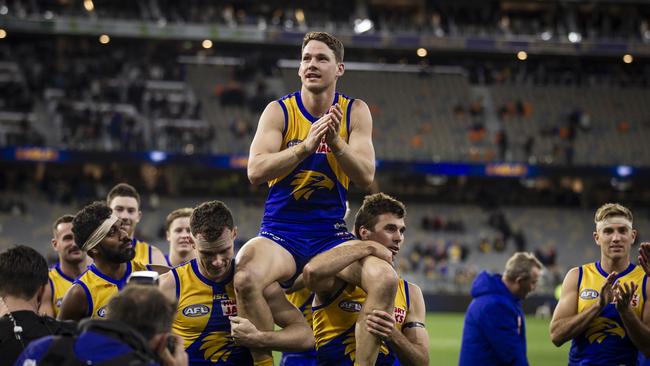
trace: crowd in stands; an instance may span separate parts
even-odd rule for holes
[[[95,0],[89,10],[82,2],[68,1],[38,1],[16,0],[5,5],[6,13],[20,17],[35,16],[45,16],[50,19],[56,16],[66,16],[155,21],[162,27],[168,23],[212,23],[230,27],[247,26],[296,30],[311,28],[327,28],[331,31],[343,31],[353,29],[357,20],[370,19],[374,26],[370,32],[429,34],[437,37],[450,36],[531,36],[545,40],[566,38],[570,32],[578,33],[581,40],[603,39],[650,40],[650,15],[642,4],[631,2],[622,4],[596,3],[583,7],[578,4],[562,2],[501,2],[493,0],[475,3],[450,1],[406,2],[395,3],[385,2],[358,1],[353,4],[341,0],[324,2],[314,1],[304,1],[297,5],[278,0],[267,1],[262,3],[253,1],[233,1],[215,2],[207,0],[193,0],[184,2],[182,6],[173,0],[160,0],[141,2]]]

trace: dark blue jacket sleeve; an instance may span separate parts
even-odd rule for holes
[[[49,336],[37,340],[30,343],[21,354],[14,364],[14,366],[23,366],[27,360],[34,360],[37,364],[44,357],[50,346],[53,340],[53,336]],[[27,364],[33,364],[32,362]]]
[[[525,335],[520,335],[519,331],[524,331],[523,322],[524,322],[523,315],[521,321],[522,323],[520,327],[517,319],[519,314],[511,305],[496,301],[491,301],[483,307],[480,315],[482,324],[484,324],[483,332],[502,365],[528,366],[526,354]]]

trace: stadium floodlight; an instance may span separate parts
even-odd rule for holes
[[[568,40],[572,43],[577,43],[581,42],[582,38],[581,34],[577,32],[570,32],[568,35]]]
[[[202,41],[202,47],[206,49],[208,49],[212,48],[213,44],[213,42],[211,40],[207,39]]]
[[[0,39],[2,39],[6,38],[7,34],[7,33],[4,29],[0,28]]]
[[[99,38],[99,42],[102,44],[108,44],[110,41],[110,37],[107,35],[105,34],[101,34]]]
[[[373,28],[374,24],[371,20],[366,18],[367,19],[356,19],[354,22],[354,32],[357,34],[361,34],[369,31]]]
[[[424,48],[418,48],[416,52],[417,56],[422,57],[426,57],[428,53],[426,49]]]
[[[627,64],[628,64],[632,63],[634,59],[632,55],[630,54],[625,54],[623,57],[623,62]]]
[[[548,30],[545,30],[547,31],[543,31],[540,35],[540,38],[544,41],[549,41],[552,37],[552,32]]]
[[[528,56],[526,52],[522,50],[517,53],[517,57],[520,61],[524,61],[526,60]]]
[[[84,1],[83,5],[86,11],[90,12],[94,10],[94,4],[92,0],[84,0]]]
[[[2,5],[1,7],[0,5],[0,15],[7,15],[8,13],[8,7],[6,5]]]

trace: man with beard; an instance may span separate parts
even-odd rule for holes
[[[111,297],[123,288],[132,272],[147,270],[147,266],[134,260],[135,250],[127,233],[121,226],[123,222],[116,216],[112,215],[112,211],[104,202],[94,202],[77,213],[72,223],[72,231],[76,240],[84,251],[95,261],[74,283],[64,297],[58,318],[64,320],[79,320],[86,317],[101,318],[105,317],[105,307]]]
[[[58,255],[58,261],[54,266],[50,268],[48,275],[49,279],[49,284],[46,288],[44,296],[45,301],[42,302],[39,311],[42,314],[56,317],[60,311],[62,300],[65,294],[72,285],[75,280],[85,271],[87,267],[92,261],[75,243],[72,231],[72,222],[75,216],[69,215],[65,215],[58,218],[53,225],[53,236],[51,243],[54,250]]]
[[[279,285],[274,284],[265,289],[264,296],[270,307],[275,322],[284,329],[276,331],[258,331],[249,320],[236,316],[238,315],[233,283],[234,269],[234,242],[237,232],[232,215],[228,207],[220,201],[210,201],[202,204],[195,208],[190,219],[191,232],[195,243],[195,259],[174,268],[168,273],[160,277],[160,289],[171,300],[178,303],[176,316],[171,330],[183,338],[184,345],[192,365],[222,365],[253,366],[253,360],[247,346],[270,350],[301,351],[314,347],[314,340],[311,329],[298,310],[289,303]]]
[[[169,243],[169,256],[166,258],[169,266],[174,267],[182,264],[194,258],[194,242],[191,235],[190,228],[190,219],[192,212],[192,208],[181,208],[173,211],[167,216],[165,221],[166,237]]]
[[[134,187],[125,183],[120,183],[113,187],[109,192],[107,196],[107,205],[112,209],[114,214],[122,221],[122,224],[132,242],[132,244],[136,251],[135,260],[144,264],[168,265],[163,253],[156,247],[135,238],[135,230],[142,217],[142,213],[140,209],[140,196]]]

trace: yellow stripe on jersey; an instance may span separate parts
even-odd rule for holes
[[[301,311],[303,315],[310,327],[312,326],[312,303],[314,296],[313,292],[307,288],[302,289],[286,295],[288,301]]]
[[[60,265],[57,261],[56,265],[51,268],[48,273],[49,280],[52,291],[52,306],[54,313],[54,318],[56,318],[60,311],[62,300],[64,296],[67,291],[74,283],[75,279],[69,277],[60,269]]]
[[[194,259],[171,270],[176,282],[176,293],[178,300],[177,312],[172,327],[172,331],[183,339],[185,348],[191,365],[252,365],[252,359],[249,351],[242,347],[236,346],[230,338],[230,325],[229,316],[237,316],[236,299],[232,280],[234,273],[234,263],[227,278],[220,282],[215,282],[208,279],[200,273],[196,259]]]
[[[329,348],[327,352],[331,352],[331,348],[338,348],[339,352],[338,357],[344,355],[353,362],[355,358],[356,344],[354,333],[354,327],[366,297],[366,293],[360,288],[353,285],[346,285],[331,302],[313,308],[313,326],[317,352],[320,360],[323,356],[322,349]],[[400,279],[394,307],[395,327],[401,331],[409,308],[408,282]],[[389,355],[389,349],[383,342],[380,349],[380,354]]]
[[[282,150],[291,147],[293,142],[299,142],[305,140],[311,127],[312,122],[303,110],[302,103],[298,100],[300,97],[300,93],[295,93],[278,101],[282,106],[286,114],[286,126],[283,137],[282,144]],[[315,153],[326,153],[328,163],[335,175],[339,183],[347,190],[349,185],[349,178],[345,173],[329,149],[329,147],[323,141]],[[343,112],[339,134],[343,140],[347,142],[349,138],[349,127],[348,123],[349,119],[348,115],[353,99],[337,93],[336,96],[336,102],[341,108]],[[308,170],[303,174],[298,176],[292,181],[292,185],[296,187],[294,191],[299,191],[301,187],[310,187],[314,181],[322,181],[323,177],[322,173],[316,171]],[[268,185],[271,187],[287,176],[285,175],[269,181]],[[333,182],[324,181],[322,188],[333,189]]]
[[[145,242],[133,238],[133,245],[135,249],[136,254],[133,260],[145,264],[152,264],[151,245]]]
[[[105,308],[112,296],[122,290],[125,285],[128,278],[132,272],[147,270],[147,266],[139,262],[133,260],[126,263],[127,267],[124,276],[119,279],[113,279],[104,274],[93,264],[89,266],[87,271],[82,274],[74,283],[80,285],[86,294],[88,305],[88,309],[87,316],[94,318],[103,318],[105,315]]]

